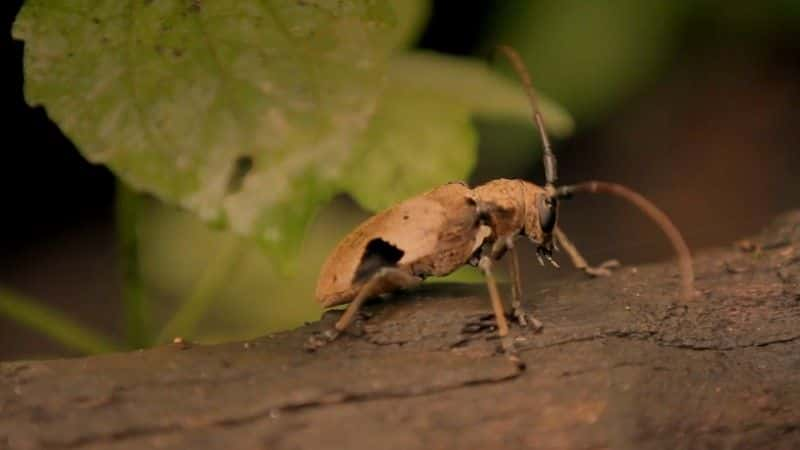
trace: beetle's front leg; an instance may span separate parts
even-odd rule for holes
[[[588,275],[593,277],[608,276],[612,274],[611,270],[620,266],[619,260],[614,259],[606,261],[597,266],[590,266],[577,249],[561,229],[556,227],[554,234],[557,241],[564,249],[570,258],[574,266]]]
[[[520,272],[517,252],[512,242],[508,244],[509,252],[509,271],[511,276],[512,286],[512,315],[521,326],[525,327],[530,323],[535,332],[542,328],[542,323],[531,314],[524,311],[522,307],[522,293]]]

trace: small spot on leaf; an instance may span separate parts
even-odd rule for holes
[[[230,194],[238,192],[241,188],[245,177],[249,174],[253,167],[253,158],[248,155],[242,155],[237,158],[234,164],[234,168],[229,180],[227,191]]]

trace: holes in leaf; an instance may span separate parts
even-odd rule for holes
[[[228,194],[233,194],[241,190],[245,177],[249,174],[253,167],[253,158],[248,155],[242,155],[238,157],[234,163],[233,171],[228,182],[227,191]]]

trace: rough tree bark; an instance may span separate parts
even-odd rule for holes
[[[591,280],[577,278],[528,292],[527,302],[546,326],[538,335],[516,326],[513,331],[528,369],[520,371],[499,354],[491,330],[480,327],[464,330],[464,324],[490,311],[484,286],[432,285],[366,307],[373,316],[363,323],[361,336],[347,336],[312,355],[301,350],[308,335],[336,319],[329,313],[321,322],[248,342],[209,346],[175,344],[145,351],[69,360],[15,362],[0,364],[0,448],[146,449],[153,448],[287,449],[292,448],[630,448],[800,448],[800,211],[782,216],[760,235],[735,247],[702,253],[696,259],[698,297],[692,303],[677,302],[678,280],[674,263],[622,269],[611,278]]]

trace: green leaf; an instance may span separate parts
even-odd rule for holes
[[[603,2],[576,0],[512,0],[504,3],[487,25],[486,43],[490,45],[501,42],[514,46],[528,63],[536,86],[554,95],[575,115],[585,120],[595,120],[613,108],[616,103],[630,95],[654,77],[679,45],[678,37],[683,34],[675,31],[685,25],[684,14],[694,3],[668,0],[614,0]],[[724,4],[720,8],[728,10],[730,5]]]
[[[528,120],[531,116],[530,104],[518,80],[501,75],[497,69],[508,64],[499,56],[492,67],[482,60],[462,58],[431,52],[418,51],[398,55],[390,61],[389,74],[391,80],[413,88],[422,89],[444,95],[469,107],[472,112],[481,118]],[[556,136],[567,136],[574,130],[574,121],[566,110],[541,92],[537,90],[539,105],[549,131]]]
[[[467,179],[475,164],[478,141],[477,131],[471,119],[473,115],[494,118],[511,118],[521,121],[530,119],[530,106],[520,85],[492,72],[484,62],[446,56],[428,52],[413,52],[396,55],[390,62],[387,85],[376,112],[356,151],[356,156],[344,183],[345,188],[365,209],[378,210],[446,182]],[[557,135],[567,134],[574,127],[570,115],[546,98],[539,101],[549,128]]]
[[[30,0],[24,5],[14,25],[13,36],[25,40],[25,95],[31,105],[42,105],[90,161],[106,164],[126,183],[195,212],[204,219],[259,238],[279,258],[292,253],[316,208],[332,195],[355,142],[367,126],[381,88],[384,62],[390,50],[389,33],[395,17],[387,0],[306,1],[278,0],[245,0],[227,3],[195,0]]]
[[[429,91],[411,88],[400,85],[390,85],[381,99],[379,107],[357,151],[361,156],[351,168],[350,176],[346,178],[345,187],[361,205],[369,210],[378,210],[440,184],[450,181],[464,179],[470,172],[474,165],[476,157],[477,134],[470,122],[470,112],[467,107],[446,97]]]
[[[415,44],[422,32],[430,17],[431,11],[431,0],[392,0],[392,5],[397,18],[397,25],[394,30],[391,47],[397,49],[403,49],[411,47]]]

